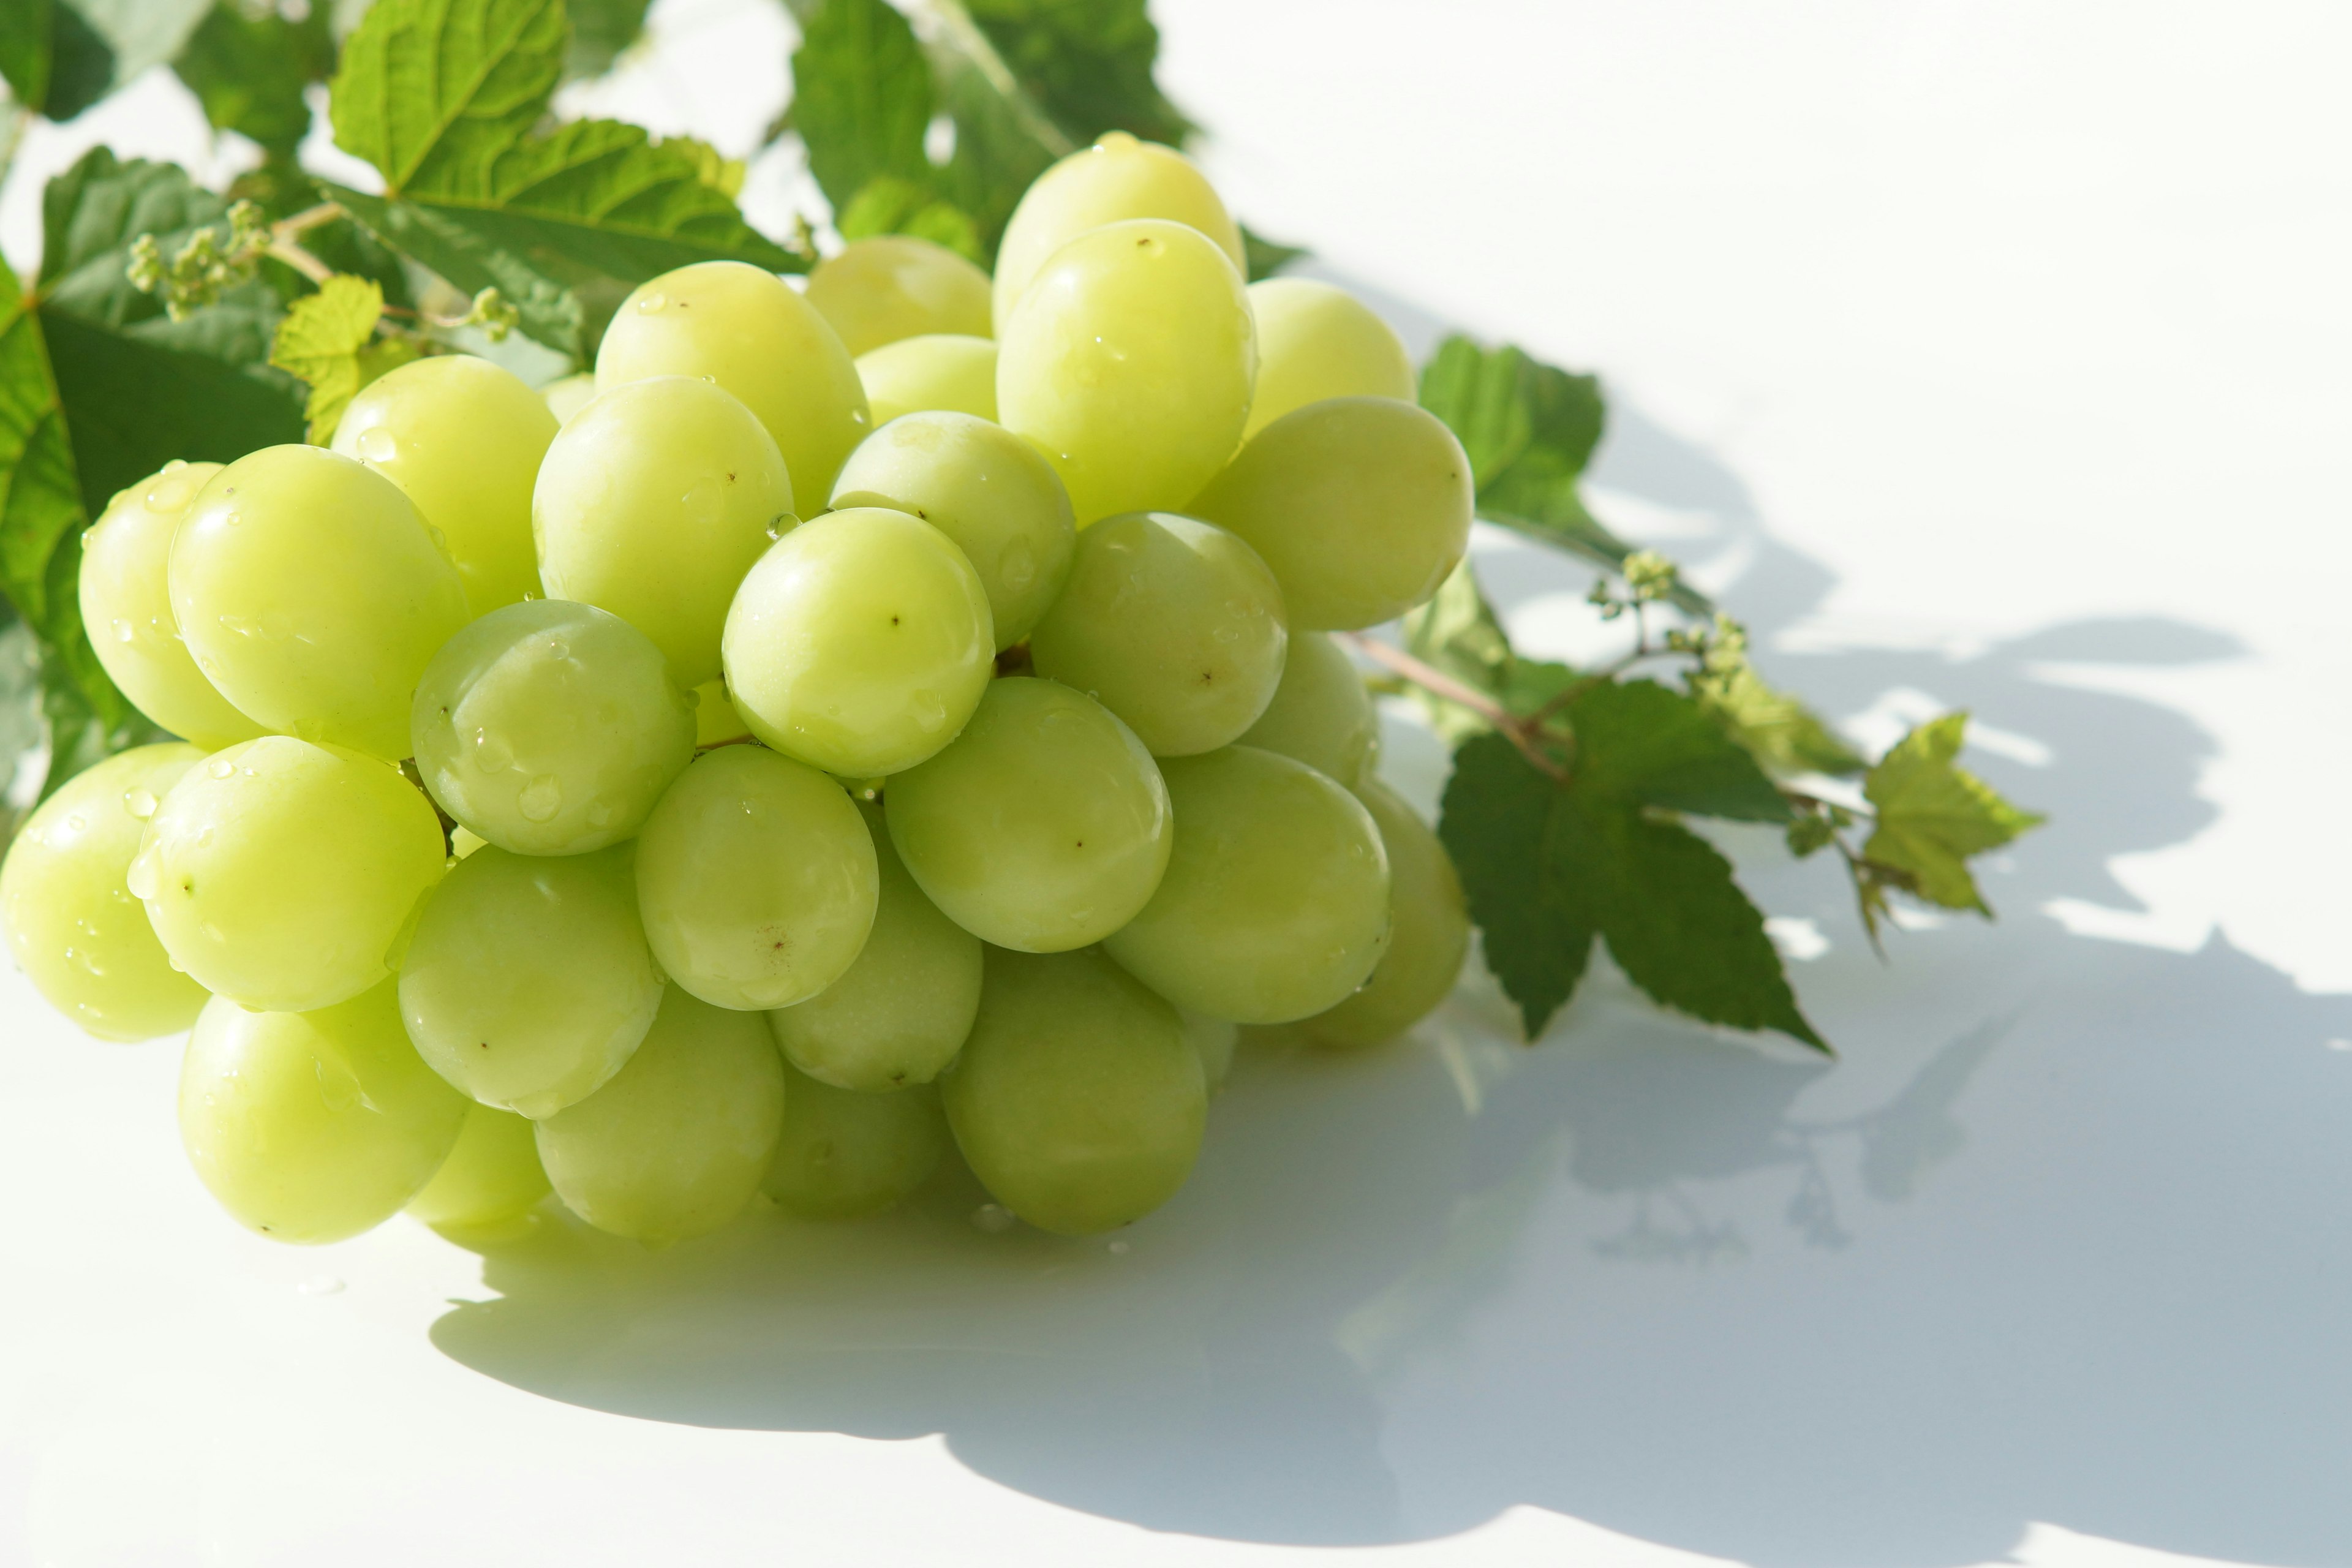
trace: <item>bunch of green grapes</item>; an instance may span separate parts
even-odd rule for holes
[[[755,1197],[810,1216],[863,1215],[904,1199],[953,1152],[1006,1209],[1046,1231],[1086,1235],[1136,1221],[1185,1184],[1242,1026],[1287,1026],[1333,1046],[1388,1040],[1422,1020],[1455,984],[1468,935],[1461,889],[1436,836],[1376,779],[1376,711],[1339,633],[1376,626],[1426,600],[1464,554],[1472,510],[1469,464],[1444,426],[1417,407],[1405,351],[1369,309],[1319,281],[1244,282],[1239,233],[1200,172],[1176,153],[1116,134],[1044,174],[1011,219],[995,277],[920,239],[858,240],[795,286],[739,263],[693,265],[646,281],[620,306],[588,375],[539,392],[486,361],[447,354],[394,369],[358,395],[328,447],[278,446],[222,464],[176,464],[117,496],[84,541],[79,607],[107,672],[174,742],[122,752],[65,784],[32,816],[0,868],[0,913],[15,959],[46,996],[93,1035],[129,1041],[190,1031],[179,1092],[182,1134],[199,1176],[238,1222],[288,1242],[335,1241],[404,1211],[443,1228],[524,1224],[550,1193],[591,1226],[659,1244],[717,1229]]]

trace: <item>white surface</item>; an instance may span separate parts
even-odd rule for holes
[[[1902,934],[1887,967],[1868,957],[1828,866],[1787,866],[1764,836],[1733,840],[1795,952],[1802,999],[1845,1055],[1833,1069],[1660,1018],[1604,976],[1536,1051],[1508,1045],[1492,993],[1474,984],[1415,1041],[1360,1059],[1245,1058],[1192,1187],[1111,1248],[971,1229],[964,1194],[866,1227],[805,1228],[769,1216],[656,1256],[562,1229],[483,1262],[409,1225],[310,1254],[251,1239],[209,1208],[173,1136],[173,1047],[94,1046],[0,977],[0,1179],[15,1265],[0,1309],[0,1556],[31,1563],[1748,1563],[1773,1568],[2339,1563],[2351,1534],[2352,1025],[2343,601],[2352,479],[2352,100],[2340,89],[2352,15],[2336,5],[1363,3],[1161,0],[1171,90],[1219,135],[1208,157],[1241,213],[1428,324],[1453,320],[1606,374],[1616,419],[1598,472],[1603,511],[1695,563],[1756,626],[1776,672],[1876,741],[1937,705],[1969,705],[1989,727],[1971,763],[2053,820],[1986,879],[2003,920]],[[683,129],[705,98],[756,126],[782,78],[740,40],[786,35],[724,0],[664,5],[664,51],[600,93]],[[1580,575],[1507,542],[1486,554],[1488,577],[1533,637],[1565,637]],[[1426,791],[1437,758],[1398,735],[1393,765]],[[753,186],[787,200],[794,172],[771,166]],[[0,196],[21,259],[23,189]]]

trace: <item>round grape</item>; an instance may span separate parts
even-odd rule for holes
[[[1078,236],[1110,223],[1140,217],[1171,220],[1200,231],[1220,248],[1237,273],[1246,273],[1247,264],[1240,231],[1209,182],[1189,160],[1173,149],[1116,131],[1055,163],[1031,184],[1018,204],[1000,242],[993,280],[992,311],[1000,334],[1023,294],[1053,254]]]
[[[1313,279],[1275,278],[1250,284],[1247,292],[1256,329],[1259,361],[1246,436],[1299,407],[1331,397],[1364,395],[1414,401],[1418,385],[1411,358],[1394,331],[1377,314],[1342,289]]]
[[[1238,742],[1291,757],[1352,788],[1378,757],[1379,716],[1362,676],[1333,638],[1321,632],[1292,633],[1280,682],[1264,712]]]
[[[404,1212],[430,1226],[462,1229],[484,1227],[509,1223],[528,1213],[551,1188],[538,1156],[533,1122],[514,1113],[478,1103],[469,1107],[455,1145],[433,1178],[406,1204]]]
[[[858,356],[856,369],[870,403],[872,423],[877,430],[908,413],[951,410],[994,422],[998,414],[995,390],[997,347],[988,338],[946,334],[929,334],[900,340]]]
[[[916,1190],[936,1167],[950,1141],[937,1089],[928,1083],[887,1093],[866,1093],[835,1088],[797,1071],[787,1063],[783,1114],[780,1136],[762,1185],[770,1197],[791,1212],[814,1218],[851,1218],[886,1210]]]
[[[1459,877],[1441,840],[1411,807],[1375,779],[1359,784],[1356,793],[1380,828],[1391,870],[1391,928],[1388,950],[1360,989],[1304,1026],[1312,1036],[1336,1045],[1367,1045],[1391,1038],[1412,1027],[1444,1000],[1458,981],[1468,946],[1470,925]]]
[[[804,297],[832,326],[851,356],[859,356],[887,344],[922,334],[957,334],[986,337],[992,330],[991,277],[965,258],[932,242],[910,236],[894,235],[856,239],[811,271]]]

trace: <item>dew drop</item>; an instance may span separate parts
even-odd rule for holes
[[[503,738],[485,729],[477,729],[475,735],[475,765],[482,773],[494,773],[507,770],[513,762],[511,749]]]
[[[650,314],[658,312],[667,305],[667,296],[657,290],[637,300],[636,308],[640,314]]]
[[[123,644],[130,644],[135,639],[136,629],[132,623],[126,619],[118,617],[111,620],[110,627],[117,641]]]
[[[926,689],[917,690],[910,698],[910,710],[919,729],[926,734],[934,733],[944,726],[947,715],[946,705],[938,693]]]
[[[1004,548],[1000,556],[998,573],[999,579],[1008,589],[1018,592],[1026,588],[1035,579],[1036,566],[1034,551],[1026,538],[1016,536]]]
[[[77,814],[67,816],[66,825],[70,831],[78,833],[85,830],[88,825],[86,820],[82,816]]]
[[[158,806],[157,797],[149,790],[141,786],[135,786],[124,794],[123,802],[125,808],[132,817],[143,821],[151,817]]]
[[[552,774],[541,774],[531,778],[518,797],[519,809],[526,819],[534,823],[544,823],[553,818],[561,808],[563,800],[559,781]]]
[[[681,507],[688,521],[706,524],[717,519],[724,504],[722,482],[714,476],[706,475],[696,481],[681,498]]]
[[[604,800],[598,799],[587,808],[585,818],[590,827],[600,831],[609,826],[614,819],[615,813],[613,807]]]
[[[153,898],[158,891],[161,871],[159,856],[152,849],[135,857],[127,869],[126,887],[132,895],[143,900]]]
[[[216,780],[229,778],[235,770],[235,764],[226,756],[215,756],[207,763],[206,772],[209,776]]]
[[[398,455],[397,440],[387,428],[378,426],[368,429],[360,436],[356,444],[359,455],[362,461],[376,463],[390,461]]]

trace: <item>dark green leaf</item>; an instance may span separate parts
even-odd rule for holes
[[[1565,710],[1577,741],[1573,774],[1580,792],[1606,795],[1645,806],[1731,819],[1782,824],[1790,819],[1789,804],[1748,752],[1729,738],[1693,700],[1647,679],[1598,683]]]
[[[527,336],[577,360],[586,359],[590,346],[583,341],[584,308],[575,290],[542,259],[502,248],[455,216],[416,204],[368,195],[338,185],[321,184],[325,193],[346,208],[368,234],[391,250],[410,257],[462,292],[471,294],[493,286],[520,312],[520,329]]]
[[[324,79],[333,68],[334,53],[325,5],[314,6],[301,21],[289,21],[273,10],[252,14],[233,0],[220,0],[195,30],[173,64],[174,70],[198,98],[212,126],[243,133],[277,156],[289,159],[310,126],[310,111],[303,93],[309,83]]]
[[[43,110],[49,89],[53,64],[52,54],[56,22],[54,0],[17,0],[0,10],[0,77],[17,103],[37,112]]]
[[[1274,276],[1288,265],[1310,254],[1305,247],[1287,245],[1269,239],[1254,232],[1245,224],[1240,229],[1244,249],[1247,278],[1252,283]]]
[[[877,179],[894,179],[919,192],[928,187],[933,174],[923,142],[934,109],[930,71],[906,17],[882,0],[823,0],[803,24],[802,42],[791,59],[794,86],[793,122],[807,149],[811,171],[837,214],[845,211]],[[923,204],[903,203],[908,213]]]
[[[2016,807],[1976,776],[1953,765],[1964,741],[1968,714],[1957,711],[1913,729],[1869,772],[1863,789],[1877,812],[1876,827],[1863,849],[1865,859],[1909,875],[1912,884],[1906,890],[1939,906],[1990,913],[1966,863],[1969,858],[2005,845],[2044,818]]]
[[[1518,1008],[1532,1040],[1573,992],[1586,967],[1592,935],[1599,934],[1627,977],[1657,1002],[1702,1019],[1745,1029],[1775,1029],[1826,1052],[1828,1047],[1799,1011],[1759,913],[1739,889],[1724,858],[1696,835],[1649,814],[1625,781],[1679,776],[1688,764],[1676,763],[1657,773],[1635,752],[1600,761],[1601,786],[1580,775],[1560,785],[1538,770],[1501,734],[1475,735],[1458,749],[1440,832],[1458,868],[1490,967]],[[1619,747],[1623,740],[1606,725],[1583,739],[1580,754]]]
[[[19,103],[57,121],[69,120],[142,72],[175,56],[213,0],[9,0],[0,10],[0,74]]]
[[[1015,78],[1074,145],[1086,145],[1109,131],[1124,131],[1147,140],[1181,146],[1197,129],[1160,90],[1153,75],[1160,37],[1148,14],[1146,0],[967,0],[966,9]]]
[[[568,9],[572,33],[564,66],[564,77],[574,79],[603,75],[642,34],[650,0],[569,0]]]

